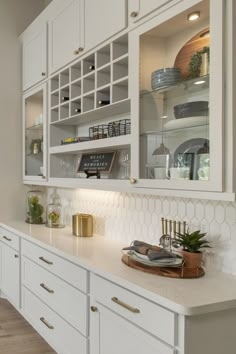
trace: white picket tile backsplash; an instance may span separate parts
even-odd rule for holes
[[[71,225],[71,216],[75,213],[88,213],[94,215],[94,228],[96,234],[100,234],[109,239],[118,239],[123,241],[128,244],[135,239],[139,239],[153,244],[157,244],[161,235],[160,218],[162,217],[174,220],[185,220],[191,229],[200,229],[207,232],[207,236],[213,247],[206,250],[206,266],[209,268],[216,268],[228,273],[236,274],[236,203],[211,201],[205,201],[190,199],[170,198],[113,192],[82,190],[57,189],[57,193],[61,196],[62,202],[65,207],[66,211],[67,224]],[[48,193],[48,199],[51,196],[55,189],[49,188]]]

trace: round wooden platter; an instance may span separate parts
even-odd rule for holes
[[[135,261],[128,256],[129,255],[124,254],[121,259],[123,263],[130,267],[134,268],[147,273],[155,274],[161,276],[173,278],[187,279],[188,278],[197,278],[202,277],[205,273],[203,267],[197,268],[175,267],[151,267]]]

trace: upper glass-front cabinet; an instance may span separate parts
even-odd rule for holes
[[[222,128],[223,114],[222,89],[223,85],[222,74],[222,21],[223,5],[221,0],[209,0],[197,1],[187,0],[179,3],[134,31],[130,36],[131,53],[139,53],[139,58],[133,58],[132,62],[133,72],[131,94],[133,98],[131,110],[133,127],[132,162],[132,177],[137,179],[136,187],[142,187],[218,191],[222,191]]]
[[[24,121],[23,125],[24,133],[23,155],[24,157],[23,172],[23,176],[24,180],[45,180],[46,176],[46,107],[46,84],[40,86],[26,94],[23,98],[23,113]]]

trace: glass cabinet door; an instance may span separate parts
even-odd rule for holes
[[[46,85],[42,85],[36,89],[32,90],[23,97],[23,113],[24,143],[24,180],[44,180],[46,177],[46,163],[45,159],[46,153]]]
[[[200,2],[194,1],[183,1],[164,12],[132,34],[130,40],[132,47],[131,52],[139,51],[139,61],[134,63],[133,70],[137,72],[138,81],[134,79],[133,85],[137,84],[140,90],[133,90],[133,100],[133,112],[132,117],[140,117],[135,123],[137,127],[134,131],[133,137],[138,143],[139,149],[133,144],[132,155],[137,156],[137,163],[133,165],[133,176],[138,179],[137,187],[173,188],[222,191],[222,69],[221,65],[222,51],[222,0],[204,0]],[[191,15],[197,19],[191,21]]]

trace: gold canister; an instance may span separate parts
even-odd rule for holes
[[[89,214],[76,214],[72,216],[72,223],[73,231],[73,235],[83,237],[89,237],[93,236],[93,216]]]

